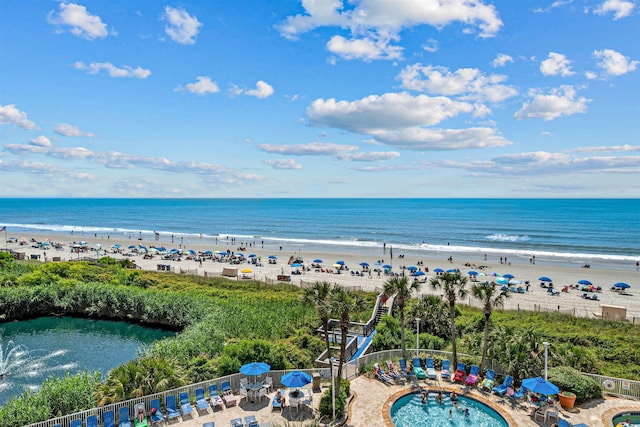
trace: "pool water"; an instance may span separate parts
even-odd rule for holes
[[[393,405],[391,411],[391,417],[396,427],[413,427],[446,426],[451,427],[455,426],[492,427],[508,427],[507,422],[493,409],[475,400],[459,396],[457,408],[450,400],[448,394],[444,394],[444,398],[442,403],[437,402],[435,393],[430,393],[427,402],[423,404],[421,394],[411,394],[398,399]],[[469,416],[464,416],[463,411],[469,408]]]
[[[617,415],[613,418],[613,425],[616,426],[621,423],[624,423],[628,418],[631,422],[632,426],[640,426],[640,412],[627,412],[629,413],[624,413]]]

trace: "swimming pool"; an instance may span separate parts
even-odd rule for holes
[[[508,427],[508,424],[501,415],[487,405],[475,400],[459,396],[457,408],[451,403],[448,392],[444,394],[443,403],[436,402],[436,393],[429,393],[427,403],[422,403],[421,394],[409,394],[398,399],[392,406],[390,415],[395,427],[414,427],[418,425],[423,427],[447,425],[449,427],[455,426],[494,427]],[[463,414],[464,409],[469,409],[469,417]]]
[[[614,416],[612,422],[614,427],[620,424],[624,423],[627,419],[631,421],[632,426],[640,426],[640,412],[624,412]]]

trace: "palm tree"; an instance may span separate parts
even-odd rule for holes
[[[435,289],[442,289],[449,304],[450,326],[452,345],[453,361],[453,365],[457,367],[456,329],[455,331],[455,306],[457,297],[464,298],[467,294],[465,287],[468,279],[461,277],[460,273],[444,273],[431,279],[430,282],[431,286]]]
[[[515,383],[519,383],[520,379],[538,374],[543,366],[543,354],[544,350],[541,344],[542,339],[535,331],[533,327],[528,328],[523,331],[513,327],[509,327],[497,326],[492,333],[492,345],[489,350],[489,354],[508,374],[512,375]]]
[[[415,281],[409,282],[406,277],[393,277],[384,284],[384,293],[389,296],[396,294],[394,302],[397,306],[399,314],[401,338],[401,347],[403,356],[406,356],[405,351],[405,309],[407,301],[411,296],[411,292],[419,290],[419,283]]]
[[[331,359],[331,345],[330,345],[328,329],[329,329],[330,309],[327,303],[331,292],[331,283],[324,281],[316,281],[311,288],[304,288],[303,301],[308,304],[314,305],[316,307],[317,313],[321,321],[324,332],[324,336],[326,347],[327,358]]]
[[[330,314],[339,319],[341,333],[340,352],[338,372],[338,378],[342,379],[342,367],[345,360],[347,337],[351,319],[351,315],[355,312],[363,310],[365,306],[364,300],[352,292],[343,289],[336,285],[331,292],[329,303],[331,308]]]
[[[472,292],[473,296],[481,301],[485,319],[484,332],[484,340],[482,350],[482,356],[480,369],[481,373],[485,367],[489,335],[490,319],[492,312],[495,307],[501,307],[503,304],[505,299],[509,297],[509,289],[499,290],[494,284],[487,281],[481,284],[477,284],[472,287]]]
[[[423,295],[413,307],[409,313],[410,318],[420,318],[420,331],[434,335],[443,338],[447,338],[450,332],[448,304],[438,296],[434,295]]]

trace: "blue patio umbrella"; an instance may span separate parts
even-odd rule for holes
[[[591,283],[589,280],[581,279],[583,280],[579,280],[577,283],[584,285],[592,285],[592,281]]]
[[[310,375],[304,372],[298,371],[293,371],[286,374],[281,378],[280,383],[285,386],[289,388],[298,388],[303,387],[308,384],[311,383],[311,379]]]
[[[391,269],[393,268],[392,265],[386,264],[382,266],[384,267],[382,268],[387,269]]]
[[[424,276],[426,273],[423,271],[417,271],[413,273],[413,276]]]
[[[251,375],[255,376],[263,374],[269,371],[272,367],[268,364],[263,362],[253,362],[241,366],[240,372],[245,375]]]
[[[553,395],[558,394],[559,390],[558,386],[555,385],[541,377],[536,377],[522,380],[522,386],[528,390],[533,392],[545,395]]]
[[[433,270],[435,271],[433,272],[438,273],[444,273],[444,270],[440,268],[437,268]]]
[[[514,275],[510,274],[504,274],[502,277],[509,279],[514,279],[515,277]]]
[[[546,276],[542,276],[537,279],[543,282],[552,282],[552,279]]]
[[[365,262],[362,262],[361,261],[360,266],[365,267],[369,267],[369,263]]]
[[[343,265],[346,263],[342,260],[339,260],[334,263],[336,264]]]
[[[417,270],[419,269],[415,266],[411,266],[407,267],[407,270],[412,271],[412,272]]]
[[[630,285],[626,283],[622,282],[617,282],[619,283],[615,283],[613,286],[617,288],[624,289],[630,288]]]
[[[478,274],[478,272],[474,270],[469,270],[467,274],[471,276],[477,276]]]

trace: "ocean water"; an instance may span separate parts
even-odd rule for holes
[[[383,245],[399,253],[442,253],[475,255],[504,253],[510,255],[510,260],[527,262],[533,254],[537,260],[560,260],[566,262],[583,262],[594,261],[633,266],[640,257],[640,200],[636,199],[0,199],[0,228],[6,225],[8,235],[18,237],[23,232],[72,235],[79,240],[83,236],[109,237],[112,241],[142,238],[149,242],[157,231],[164,243],[173,236],[176,244],[200,243],[223,244],[235,238],[235,242],[252,242],[265,248],[284,246],[288,249],[346,252],[371,250],[381,254]]]

